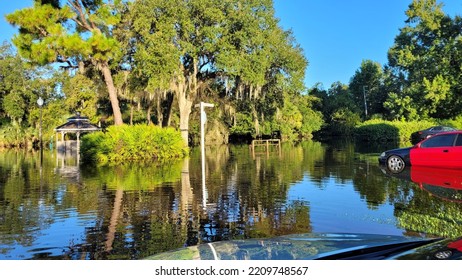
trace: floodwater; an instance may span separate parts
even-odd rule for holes
[[[205,177],[202,181],[200,149],[193,149],[188,159],[160,164],[128,164],[110,167],[82,166],[74,155],[58,155],[53,151],[44,151],[42,159],[39,153],[32,154],[21,151],[0,151],[0,259],[7,260],[36,259],[140,259],[158,253],[193,245],[215,241],[271,237],[297,233],[357,233],[441,237],[462,237],[462,171],[407,169],[399,174],[391,174],[377,164],[378,150],[365,149],[365,145],[355,145],[351,143],[325,144],[309,141],[297,145],[285,144],[268,152],[259,149],[253,154],[247,145],[206,147]]]

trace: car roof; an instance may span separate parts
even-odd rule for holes
[[[462,130],[456,130],[452,131],[446,131],[438,133],[433,135],[432,137],[434,136],[448,134],[461,134],[462,132]]]
[[[454,127],[445,125],[435,125],[437,126],[432,126],[426,129],[439,128],[448,128],[455,129]]]

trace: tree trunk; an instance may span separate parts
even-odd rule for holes
[[[152,106],[150,102],[147,108],[146,116],[147,120],[147,124],[150,125],[152,124],[151,116]]]
[[[135,102],[131,101],[130,104],[130,125],[133,125],[133,119],[134,111],[134,107],[133,103]]]
[[[261,137],[260,130],[260,126],[258,118],[258,114],[254,106],[252,109],[252,113],[254,120],[254,125],[255,129],[256,137]]]
[[[161,127],[163,126],[163,121],[162,104],[162,96],[160,92],[157,94],[156,103],[156,107],[157,121],[157,125]]]
[[[162,126],[165,127],[169,127],[171,123],[172,110],[173,106],[174,96],[172,93],[168,92],[165,96],[166,107],[165,112],[165,117],[164,115]]]
[[[184,66],[181,64],[181,74],[177,78],[176,86],[179,106],[180,120],[180,129],[182,137],[186,146],[189,146],[189,119],[192,109],[193,102],[197,92],[197,73],[198,71],[195,58],[192,62],[194,69],[190,72],[185,70]]]
[[[121,208],[123,200],[123,189],[117,189],[115,195],[113,209],[111,217],[107,235],[106,238],[105,247],[106,251],[111,251],[113,248],[113,244],[115,239],[116,229],[119,217],[121,212]]]
[[[183,213],[187,218],[188,214],[188,212],[187,214],[189,208],[192,204],[194,194],[191,187],[189,168],[189,163],[190,159],[186,157],[183,162],[183,165],[181,173],[181,202]]]
[[[115,125],[122,125],[123,121],[121,112],[117,95],[116,88],[115,88],[110,69],[107,63],[105,62],[100,65],[101,69],[107,88],[113,112],[114,122]]]
[[[177,86],[178,92],[178,98],[180,117],[180,132],[186,146],[189,146],[189,118],[192,108],[192,101],[187,98],[186,90],[186,84],[180,82]]]

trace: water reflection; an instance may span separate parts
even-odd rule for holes
[[[459,225],[462,220],[461,208],[462,196],[462,170],[414,166],[406,167],[401,173],[391,173],[385,167],[381,167],[383,172],[392,176],[415,183],[418,188],[415,190],[411,200],[407,203],[400,203],[395,205],[397,218],[399,223],[402,227],[438,236],[446,236],[455,237],[462,236],[462,230]]]
[[[420,189],[428,192],[432,195],[444,200],[450,201],[451,202],[462,203],[462,170],[438,168],[419,166],[413,166],[407,167],[399,173],[389,172],[385,166],[381,166],[382,171],[386,174],[406,180],[411,181],[418,185]]]
[[[279,236],[289,234],[316,232],[375,233],[401,235],[429,234],[439,236],[454,236],[462,220],[461,204],[439,199],[424,192],[412,181],[383,174],[377,163],[377,154],[357,153],[354,144],[326,145],[315,142],[305,142],[298,145],[283,145],[280,153],[272,153],[254,157],[247,146],[231,146],[207,147],[206,170],[206,197],[202,188],[200,150],[193,150],[189,158],[165,164],[129,164],[110,167],[78,166],[69,159],[64,164],[52,153],[45,152],[41,170],[38,155],[12,151],[0,153],[0,259],[137,259],[173,249],[215,241]]]

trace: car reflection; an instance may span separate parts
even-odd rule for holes
[[[462,259],[462,238],[456,238],[454,239],[445,239],[409,250],[405,252],[400,255],[391,259],[417,260],[458,260]]]
[[[441,249],[437,251],[434,255],[435,260],[436,259],[456,259],[461,257],[462,255],[462,238],[461,238],[448,243],[445,249]]]
[[[395,173],[386,167],[381,167],[382,171],[388,175],[402,179],[411,181],[417,184],[422,189],[441,199],[459,203],[462,203],[462,170],[438,168],[418,166],[411,166],[406,168],[401,173]]]

